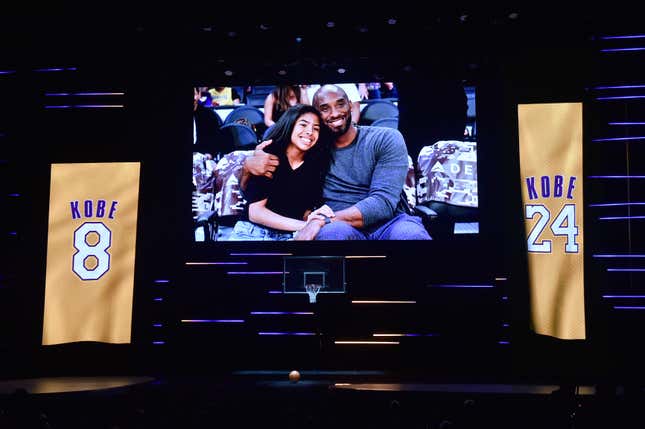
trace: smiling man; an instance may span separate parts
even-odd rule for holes
[[[313,105],[321,112],[323,123],[332,132],[334,143],[332,161],[323,186],[323,200],[334,212],[334,216],[310,222],[295,236],[297,240],[427,240],[431,238],[423,226],[420,218],[407,214],[402,196],[404,182],[408,171],[408,157],[405,142],[400,132],[396,129],[353,125],[351,118],[351,104],[343,89],[335,85],[324,85],[313,95]],[[270,176],[275,167],[276,160],[272,159],[261,151],[257,151],[245,161],[245,169],[251,174]]]

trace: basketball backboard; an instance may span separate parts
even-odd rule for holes
[[[320,293],[345,293],[345,280],[344,257],[340,256],[286,256],[284,259],[283,290],[285,294],[290,293],[308,294],[310,303],[316,303],[316,296]]]

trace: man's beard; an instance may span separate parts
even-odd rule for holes
[[[341,128],[337,129],[333,129],[329,127],[327,128],[331,131],[332,136],[336,138],[341,136],[348,132],[351,126],[351,120],[349,120],[350,117],[346,118],[345,117],[345,122],[343,126]]]

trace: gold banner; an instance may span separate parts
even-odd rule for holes
[[[76,164],[53,164],[51,168],[51,183],[48,236],[45,299],[42,345],[47,345],[83,341],[92,341],[112,343],[131,343],[131,329],[140,163],[80,163]]]
[[[582,104],[578,103],[518,104],[520,160],[525,228],[527,236],[531,310],[531,319],[536,333],[564,339],[585,339],[583,206],[582,145]]]

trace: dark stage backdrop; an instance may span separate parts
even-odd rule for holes
[[[640,326],[638,283],[638,181],[641,177],[637,125],[640,109],[638,88],[605,88],[638,83],[636,74],[621,75],[615,70],[640,70],[638,51],[602,51],[635,46],[633,39],[600,39],[590,43],[583,28],[558,27],[547,37],[534,36],[537,25],[493,25],[474,26],[386,27],[370,33],[344,25],[323,37],[308,29],[297,38],[282,31],[264,34],[257,28],[237,32],[186,26],[174,33],[140,24],[99,37],[101,25],[85,30],[97,47],[89,53],[76,45],[71,30],[28,44],[25,59],[17,42],[1,66],[0,83],[4,100],[1,121],[4,228],[2,272],[2,351],[11,361],[4,374],[36,373],[136,371],[154,366],[167,371],[216,370],[224,368],[392,368],[439,374],[591,374],[599,362],[577,359],[590,350],[607,356],[631,342],[628,326]],[[400,91],[399,129],[414,142],[436,139],[438,117],[448,113],[417,91],[422,87],[441,100],[450,83],[475,88],[477,111],[479,234],[423,243],[277,243],[194,246],[195,221],[186,201],[191,196],[192,88],[201,83],[271,85],[286,79],[301,82],[396,82]],[[115,346],[85,343],[41,348],[50,169],[52,163],[141,161],[140,199],[136,254],[132,346]],[[597,160],[587,164],[586,183],[587,221],[597,232],[587,234],[592,274],[586,286],[589,342],[563,345],[530,335],[517,145],[517,103],[583,100],[585,157]],[[304,295],[281,293],[284,256],[339,256],[344,256],[345,294],[321,294],[314,305]],[[269,54],[256,46],[261,36],[284,48]],[[621,125],[595,126],[600,119]],[[342,41],[357,40],[351,51]],[[426,121],[421,114],[434,112]]]

